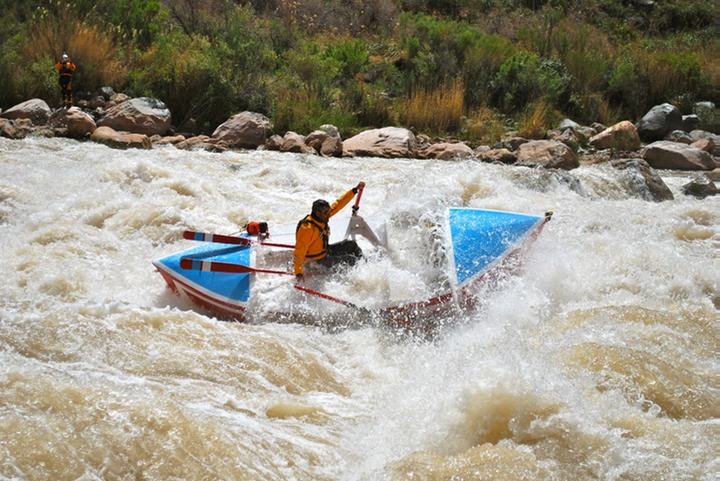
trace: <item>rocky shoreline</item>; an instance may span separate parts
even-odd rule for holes
[[[291,131],[279,136],[268,118],[259,113],[243,112],[235,115],[216,128],[211,136],[177,133],[171,122],[173,116],[162,101],[150,97],[130,98],[104,87],[95,95],[78,101],[77,106],[52,110],[42,99],[31,99],[0,113],[0,136],[17,140],[30,136],[65,137],[102,143],[110,147],[150,149],[155,145],[171,144],[180,149],[219,152],[236,149],[262,149],[339,157],[364,157],[436,159],[443,161],[466,159],[525,167],[564,170],[571,170],[580,166],[605,163],[628,172],[642,185],[643,197],[653,201],[669,200],[674,197],[655,170],[698,171],[693,180],[682,189],[685,194],[701,198],[718,194],[716,182],[720,181],[720,135],[696,128],[701,122],[697,115],[684,116],[671,104],[657,105],[636,123],[626,120],[609,127],[598,124],[582,126],[567,118],[541,140],[524,139],[511,134],[493,146],[471,147],[464,143],[433,139],[404,128],[390,127],[368,130],[343,140],[335,126],[325,125],[305,136]],[[700,107],[715,118],[718,114],[715,105],[705,102]]]

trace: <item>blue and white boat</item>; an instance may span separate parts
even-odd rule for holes
[[[477,293],[497,285],[500,279],[518,273],[525,250],[538,235],[553,213],[534,215],[491,210],[453,207],[446,210],[439,223],[428,228],[436,241],[432,252],[417,251],[414,256],[427,257],[427,262],[437,271],[428,285],[414,291],[421,297],[393,298],[374,291],[364,299],[350,301],[334,291],[351,292],[343,288],[343,274],[308,276],[312,281],[297,286],[291,269],[294,226],[278,229],[269,228],[272,234],[252,236],[247,233],[231,236],[186,232],[185,238],[203,243],[152,262],[172,290],[221,319],[252,322],[277,321],[328,324],[345,324],[363,319],[411,329],[425,328],[458,309],[465,309],[477,302]],[[390,242],[385,224],[371,226],[355,213],[351,218],[331,218],[331,243],[352,237],[371,255],[355,267],[355,277],[374,262],[397,264],[401,256],[393,255],[408,246]],[[378,282],[374,280],[375,289],[382,289]]]

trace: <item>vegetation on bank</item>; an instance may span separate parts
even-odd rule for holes
[[[637,120],[654,105],[670,101],[687,114],[695,101],[708,100],[720,105],[720,29],[715,21],[720,15],[718,3],[693,0],[657,0],[650,6],[630,0],[292,0],[0,0],[0,59],[6,67],[0,98],[0,108],[4,109],[30,98],[42,98],[54,107],[58,102],[59,91],[53,66],[63,52],[67,52],[78,66],[74,83],[75,90],[92,92],[105,85],[133,96],[154,96],[164,101],[173,113],[174,124],[183,131],[193,118],[196,133],[208,133],[232,115],[246,109],[269,116],[278,130],[307,133],[325,123],[335,124],[345,136],[362,129],[390,125],[405,126],[427,134],[462,139],[469,142],[495,142],[510,125],[529,137],[540,137],[563,116],[585,123]]]

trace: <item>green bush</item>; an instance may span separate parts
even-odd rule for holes
[[[462,75],[465,88],[465,103],[468,108],[477,108],[489,104],[493,93],[492,82],[503,63],[516,52],[512,44],[505,39],[496,35],[483,35],[466,54]]]
[[[405,69],[406,92],[408,93],[418,85],[431,88],[437,87],[444,84],[447,79],[452,79],[462,75],[463,69],[467,55],[472,51],[486,34],[466,23],[439,19],[421,14],[412,15],[408,14],[402,14],[400,20],[400,43],[405,53]]]
[[[518,52],[502,64],[491,84],[492,92],[492,105],[502,111],[515,113],[524,111],[526,106],[542,99],[561,110],[567,106],[570,100],[572,92],[572,78],[559,62],[551,60],[542,60],[537,55],[526,52]]]
[[[280,131],[291,130],[305,134],[326,123],[334,123],[336,126],[346,128],[356,124],[354,116],[341,107],[341,99],[343,95],[341,77],[343,64],[328,53],[320,43],[307,40],[299,44],[297,48],[286,52],[282,67],[276,74],[271,90],[273,100],[272,115],[274,124]]]
[[[173,114],[174,123],[179,126],[191,119],[195,120],[199,133],[212,133],[215,127],[234,114],[244,110],[251,110],[267,114],[269,110],[266,75],[275,68],[276,57],[252,22],[251,11],[238,7],[225,18],[226,25],[221,34],[212,39],[201,36],[190,37],[177,30],[168,34],[158,36],[152,47],[145,52],[137,59],[129,73],[129,89],[133,95],[151,95],[164,101]]]

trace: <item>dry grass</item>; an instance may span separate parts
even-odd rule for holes
[[[548,130],[554,127],[561,119],[561,114],[554,109],[552,104],[544,100],[539,100],[528,107],[528,108],[521,116],[519,120],[519,125],[518,134],[522,137],[530,139],[545,139]]]
[[[503,121],[496,111],[487,107],[482,107],[469,114],[467,119],[463,128],[463,138],[467,138],[472,143],[488,145],[492,145],[502,139],[505,133],[505,127]]]
[[[111,32],[104,32],[100,27],[75,19],[69,9],[65,8],[58,14],[46,13],[37,17],[32,25],[27,42],[22,49],[23,56],[30,63],[44,56],[58,60],[62,53],[66,51],[77,67],[74,82],[76,88],[91,90],[107,85],[118,87],[124,83],[126,72],[121,61],[121,48]]]
[[[405,125],[411,126],[417,129],[433,133],[446,132],[454,132],[460,129],[464,113],[464,87],[461,81],[453,80],[436,89],[417,88],[412,93],[410,97],[403,107],[403,121]]]

